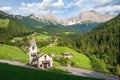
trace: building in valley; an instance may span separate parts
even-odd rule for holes
[[[60,54],[65,58],[72,58],[73,56],[73,54],[68,52],[64,52]]]
[[[31,65],[35,65],[39,68],[44,69],[48,69],[52,67],[53,66],[52,63],[53,65],[53,61],[52,57],[51,57],[46,54],[42,53],[38,54],[38,50],[39,51],[37,47],[35,39],[32,39],[30,42],[30,46],[28,56],[29,54],[29,64]]]
[[[38,68],[43,68],[41,69],[50,68],[54,65],[51,64],[53,64],[53,60],[52,57],[51,57],[46,54],[39,54],[37,57],[38,64],[37,65]]]

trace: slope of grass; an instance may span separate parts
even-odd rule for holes
[[[41,50],[41,52],[46,53],[54,52],[58,55],[61,55],[62,52],[71,52],[73,54],[73,58],[70,59],[70,63],[72,63],[73,62],[75,66],[80,67],[86,68],[90,69],[91,67],[91,62],[89,58],[83,54],[81,53],[79,53],[67,47],[60,47],[54,46],[52,47],[43,47],[39,50]]]
[[[50,37],[50,36],[43,34],[37,33],[33,33],[35,34],[30,35],[29,34],[27,38],[35,38],[37,40],[45,40]]]
[[[19,48],[7,45],[3,45],[2,47],[0,44],[0,58],[5,59],[19,58],[21,58],[28,59],[28,55],[26,54],[21,50]]]
[[[17,20],[11,19],[5,18],[7,19],[1,19],[0,26],[0,34],[1,32],[0,37],[0,42],[8,43],[8,41],[15,37],[20,37],[34,33],[33,32],[33,31],[25,25],[19,21]]]
[[[0,19],[0,28],[3,27],[1,28],[8,27],[9,21],[11,20],[7,19]]]
[[[75,32],[65,32],[65,35],[75,34]]]
[[[0,79],[3,80],[101,80],[103,79],[98,79],[86,77],[77,76],[73,75],[62,74],[58,73],[45,71],[32,69],[22,67],[10,65],[6,64],[0,63]]]

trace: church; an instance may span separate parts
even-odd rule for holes
[[[30,41],[29,54],[28,52],[29,58],[29,63],[30,65],[34,65],[41,69],[48,69],[52,67],[53,67],[53,61],[52,57],[49,56],[49,55],[42,53],[38,54],[38,51],[40,50],[38,50],[36,42],[34,38]]]

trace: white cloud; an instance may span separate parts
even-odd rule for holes
[[[6,12],[11,10],[13,9],[9,6],[4,6],[6,7],[0,7],[0,11],[1,10]]]
[[[84,12],[88,11],[93,10],[95,9],[91,6],[86,6],[80,10],[82,11],[81,12],[85,11]]]
[[[94,10],[95,10],[100,13],[107,14],[105,13],[110,14],[116,14],[120,13],[120,5],[118,5],[120,1],[114,0],[95,0],[96,5],[95,3],[93,6]],[[113,4],[114,4],[114,5],[113,6]]]
[[[59,13],[59,11],[57,10],[53,10],[52,13],[55,14]]]
[[[42,9],[40,10],[39,8],[35,7],[32,8],[28,7],[30,8],[26,7],[20,7],[20,8],[17,12],[16,14],[19,13],[17,14],[28,15],[32,13],[36,15],[38,15],[43,14],[41,15],[49,13],[51,11]]]
[[[35,3],[37,2],[30,3],[26,3],[22,2],[21,5],[21,9],[24,8],[29,8],[40,9],[41,10],[42,9],[43,10],[51,8],[55,8],[64,6],[64,2],[61,0],[56,1],[58,2],[52,2],[52,0],[44,0],[40,3]]]
[[[72,1],[65,6],[65,8],[70,8],[76,6],[76,7],[80,7],[84,4],[82,3],[86,0],[75,0],[73,1]]]
[[[41,10],[49,8],[51,4],[51,0],[43,0],[43,2],[39,3],[34,2],[32,3],[26,3],[22,2],[20,8],[21,9],[33,9],[31,8],[36,9],[41,9],[39,10],[43,9]]]
[[[113,0],[95,0],[96,3],[101,4],[105,4],[111,2]]]
[[[51,11],[52,14],[63,14],[63,11],[55,10]]]
[[[12,9],[12,8],[8,6],[9,7],[1,7],[0,10],[8,11],[11,10],[10,12],[14,14],[28,15],[32,13],[36,15],[45,15],[49,13],[51,13],[57,16],[61,16],[60,15],[65,17],[70,16],[68,17],[76,15],[83,11],[95,10],[96,11],[100,13],[111,13],[109,14],[119,13],[120,11],[120,1],[116,0],[91,0],[92,1],[88,0],[43,0],[40,2],[33,2],[29,3],[21,2],[21,4],[19,8],[16,9],[18,10]],[[114,1],[114,3],[112,2]]]
[[[55,7],[60,7],[64,6],[64,2],[61,0],[57,0],[59,1],[52,4],[54,8]]]
[[[60,13],[54,10],[58,10],[57,9],[64,6],[64,4],[63,0],[54,1],[52,0],[44,0],[41,2],[37,2],[29,3],[21,2],[21,7],[20,5],[19,11],[15,12],[17,13],[20,12],[22,14],[27,15],[33,13],[37,15],[41,14],[44,15],[51,12],[52,13],[53,11],[54,15],[56,13]]]
[[[119,12],[120,14],[120,5],[113,5],[115,6],[110,6],[100,7],[96,9],[94,9],[98,12],[102,13],[106,13],[115,14]]]
[[[21,6],[26,6],[26,3],[22,2],[21,1]]]
[[[36,4],[36,8],[37,7],[40,9],[46,9],[50,7],[51,7],[52,2],[50,1],[52,0],[43,0],[43,2],[39,3]]]
[[[116,2],[118,1],[110,0],[94,0],[93,3],[95,4],[87,4],[85,3],[90,1],[86,0],[82,1],[84,0],[78,0],[78,1],[72,4],[73,3],[68,4],[73,7],[74,5],[75,7],[75,5],[79,7],[77,8],[82,12],[83,11],[87,11],[94,10],[100,13],[107,14],[113,14],[111,15],[120,13],[120,5],[115,4],[117,5],[110,5],[114,2],[112,1]],[[81,5],[82,6],[79,6],[77,5]]]
[[[74,4],[77,6],[81,6],[86,0],[79,0]]]

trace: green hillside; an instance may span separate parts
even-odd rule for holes
[[[8,27],[10,20],[8,19],[0,19],[0,26],[1,28]]]
[[[9,18],[5,19],[0,19],[1,23],[0,21],[0,41],[3,42],[7,42],[13,38],[15,37],[24,36],[32,33],[32,30],[27,27],[23,24],[16,20],[8,19]]]
[[[81,24],[70,25],[66,26],[59,24],[55,23],[57,24],[55,24],[49,21],[44,21],[38,20],[40,21],[33,19],[32,19],[28,17],[25,17],[21,20],[20,21],[31,28],[35,31],[39,33],[43,33],[43,35],[45,31],[46,32],[50,35],[60,35],[65,33],[66,32],[70,32],[74,33],[72,32],[77,33],[75,32],[80,33],[85,33],[92,29],[93,28],[100,23],[95,22],[92,22],[88,21],[84,22]]]
[[[39,33],[45,34],[47,31],[47,34],[52,35],[58,35],[63,34],[67,31],[72,31],[67,29],[66,30],[65,26],[59,24],[55,24],[51,22],[47,21],[42,21],[38,20],[40,21],[33,19],[32,19],[28,17],[25,17],[21,20],[20,20],[22,23],[28,26],[36,32]]]
[[[99,24],[100,23],[88,21],[84,21],[84,22],[81,23],[83,24],[80,23],[72,25],[69,25],[65,28],[69,28],[67,29],[71,30],[75,32],[86,33],[88,32]]]
[[[90,58],[92,56],[94,55],[94,59],[93,57],[90,59],[93,59],[94,64],[96,65],[100,63],[101,67],[103,67],[99,70],[104,71],[106,71],[106,69],[110,71],[111,72],[115,73],[119,73],[120,75],[120,70],[118,69],[117,71],[116,66],[120,66],[120,49],[119,51],[120,45],[119,45],[120,43],[120,14],[111,20],[100,25],[96,28],[95,28],[88,33],[84,36],[83,37],[79,37],[77,40],[77,49],[78,47],[80,51],[81,50],[87,53],[89,53]],[[100,66],[95,67],[94,65],[94,67],[97,69],[101,68],[100,67]],[[99,59],[101,59],[96,61],[95,57]]]
[[[19,58],[20,60],[20,58],[23,59],[28,59],[28,55],[26,54],[21,50],[17,47],[15,47],[7,45],[0,45],[0,58],[5,59]]]
[[[39,21],[36,20],[28,17],[25,17],[21,20],[20,21],[31,28],[35,29],[36,28],[34,27],[39,28],[38,26],[42,25],[40,26],[49,25],[47,23]]]
[[[89,58],[83,54],[81,53],[79,53],[67,47],[59,47],[55,46],[53,47],[44,47],[40,48],[40,51],[44,53],[49,53],[54,52],[58,55],[60,56],[62,52],[69,52],[73,54],[73,59],[72,57],[69,61],[68,59],[69,63],[73,64],[72,63],[75,65],[74,66],[86,68],[90,69],[91,67],[91,62]],[[62,63],[59,59],[58,62]]]
[[[84,77],[72,75],[63,74],[52,72],[45,71],[41,70],[38,70],[27,68],[16,66],[6,64],[0,63],[0,79],[3,80],[104,80],[102,79],[98,79],[94,78]],[[10,75],[8,76],[6,78],[6,75]]]
[[[18,19],[17,16],[8,14],[2,11],[0,11],[0,42],[9,43],[9,39],[10,40],[15,37],[19,37],[27,35],[33,33],[33,31],[28,27],[19,21],[19,17]]]

